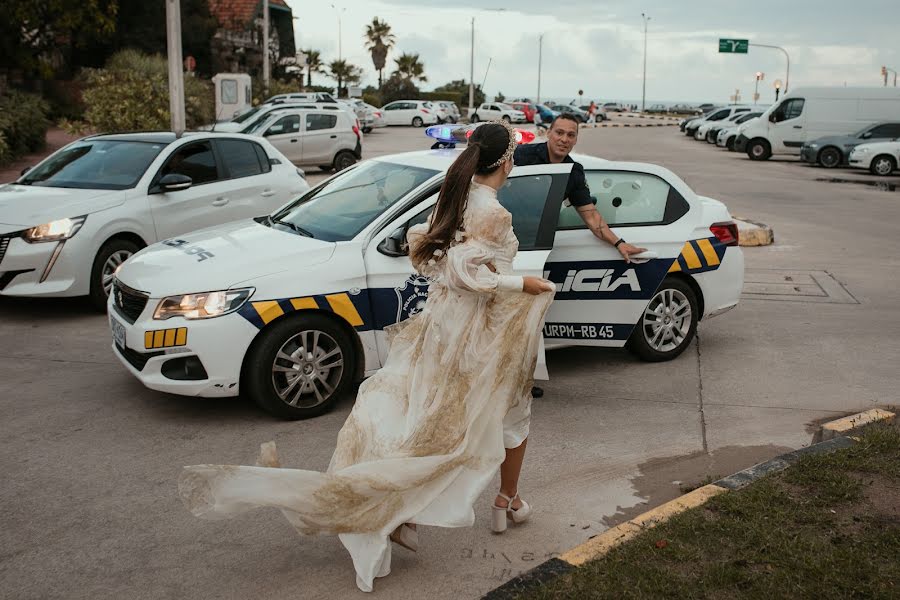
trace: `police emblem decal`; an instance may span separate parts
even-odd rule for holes
[[[419,313],[424,309],[428,294],[428,287],[430,283],[430,279],[424,276],[417,274],[413,274],[408,277],[401,287],[394,288],[398,302],[396,318],[396,322],[400,322]]]

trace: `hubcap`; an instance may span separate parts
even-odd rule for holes
[[[824,166],[829,167],[836,166],[838,162],[837,154],[833,151],[827,151],[823,153],[821,161]]]
[[[753,154],[758,157],[763,155],[764,150],[762,145],[760,144],[755,144],[753,148]]]
[[[104,264],[101,275],[104,292],[107,297],[110,292],[115,272],[119,266],[134,254],[127,250],[120,250],[115,252],[108,258]]]
[[[300,408],[311,408],[326,402],[333,394],[341,380],[344,366],[343,354],[337,342],[327,333],[317,330],[307,330],[298,333],[286,341],[278,351],[272,367],[272,381],[277,395],[288,405]]]
[[[890,162],[886,159],[881,159],[876,162],[875,169],[879,175],[885,175],[889,174],[892,169]]]
[[[655,350],[662,352],[667,352],[675,350],[685,341],[691,326],[692,316],[691,306],[687,297],[680,291],[676,289],[664,289],[655,295],[645,310],[642,321],[642,332],[649,345]]]

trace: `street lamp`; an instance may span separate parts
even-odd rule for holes
[[[538,69],[537,86],[537,96],[536,103],[540,104],[541,100],[540,95],[541,97],[541,81],[542,59],[542,41],[545,34],[541,34],[539,37]]]
[[[470,59],[470,74],[468,115],[470,118],[474,109],[474,56],[475,34],[475,19],[474,15],[471,19],[471,36]],[[486,8],[481,10],[486,11],[501,12],[505,12],[506,8]]]
[[[642,99],[641,112],[643,113],[645,109],[646,85],[646,72],[647,50],[647,24],[651,18],[644,13],[640,13],[644,24],[644,46],[643,69]]]
[[[337,7],[335,4],[331,4],[331,7],[335,10],[337,14],[338,26],[338,60],[342,60],[342,47],[341,34],[342,30],[341,23],[341,15],[346,11],[346,7],[342,8]]]
[[[777,102],[779,97],[779,93],[782,85],[782,81],[780,79],[776,79],[773,83],[775,90],[775,101]]]

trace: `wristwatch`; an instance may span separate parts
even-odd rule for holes
[[[614,245],[615,248],[618,248],[620,244],[625,243],[626,243],[624,239],[625,238],[619,238],[619,239]]]

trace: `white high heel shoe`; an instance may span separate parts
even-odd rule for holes
[[[531,513],[531,509],[530,505],[519,497],[518,493],[511,498],[501,493],[497,493],[500,497],[507,501],[507,507],[500,507],[495,504],[492,508],[492,530],[496,533],[503,533],[507,528],[507,520],[510,519],[516,524],[520,524],[526,522],[529,518]],[[523,505],[517,509],[512,509],[513,501],[518,498]]]

